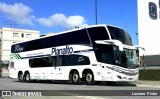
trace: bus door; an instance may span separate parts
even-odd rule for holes
[[[113,53],[109,52],[105,51],[107,52],[101,54],[102,63],[103,62],[106,64],[101,66],[102,72],[102,76],[103,74],[102,79],[103,80],[111,80],[113,76],[113,72],[112,74],[113,71],[109,68],[113,62],[113,59],[112,54]],[[106,75],[107,75],[107,76],[106,77]]]
[[[15,64],[16,63],[11,61],[9,64],[9,69],[8,67],[9,73],[9,77],[12,78],[17,78],[15,65]]]
[[[50,80],[55,80],[59,77],[57,77],[57,71],[56,70],[57,66],[56,68],[57,57],[55,56],[51,56],[49,60],[49,64],[50,64],[48,68],[46,69],[48,69],[47,74],[48,72],[48,77],[46,77]]]
[[[55,69],[56,69],[56,75],[58,80],[64,80],[65,76],[65,66],[63,66],[63,62],[62,59],[63,61],[63,56],[58,56],[57,63],[57,65]]]

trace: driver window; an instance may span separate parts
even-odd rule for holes
[[[127,60],[126,53],[123,51],[121,55],[122,61],[121,59],[121,63],[125,65],[126,63],[127,65]]]
[[[110,53],[105,53],[107,52],[103,53],[102,54],[102,62],[106,63],[111,64],[113,63],[112,56]]]

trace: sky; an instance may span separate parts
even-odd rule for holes
[[[96,0],[1,0],[0,3],[0,28],[4,27],[21,28],[26,29],[39,30],[41,34],[42,35],[51,32],[55,33],[60,32],[67,30],[73,29],[76,25],[80,27],[94,25],[96,24],[95,9],[95,2]],[[122,28],[126,30],[130,35],[134,44],[137,44],[137,39],[136,34],[138,31],[138,25],[137,4],[137,0],[97,0],[97,22],[99,24],[107,24],[117,26]]]

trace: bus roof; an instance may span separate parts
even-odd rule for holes
[[[76,28],[69,30],[68,30],[61,32],[55,33],[51,35],[48,35],[47,37],[47,35],[40,37],[36,39],[28,40],[16,43],[12,44],[14,45],[26,42],[40,39],[53,36],[62,34],[75,31],[87,28],[98,27],[104,27],[109,26],[116,27],[122,29],[122,28],[112,25],[104,24],[97,24],[99,25],[94,25],[83,27]]]

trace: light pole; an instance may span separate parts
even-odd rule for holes
[[[137,45],[139,45],[138,34],[139,33],[136,33],[137,43]]]
[[[95,16],[96,26],[97,24],[97,0],[95,0]]]

